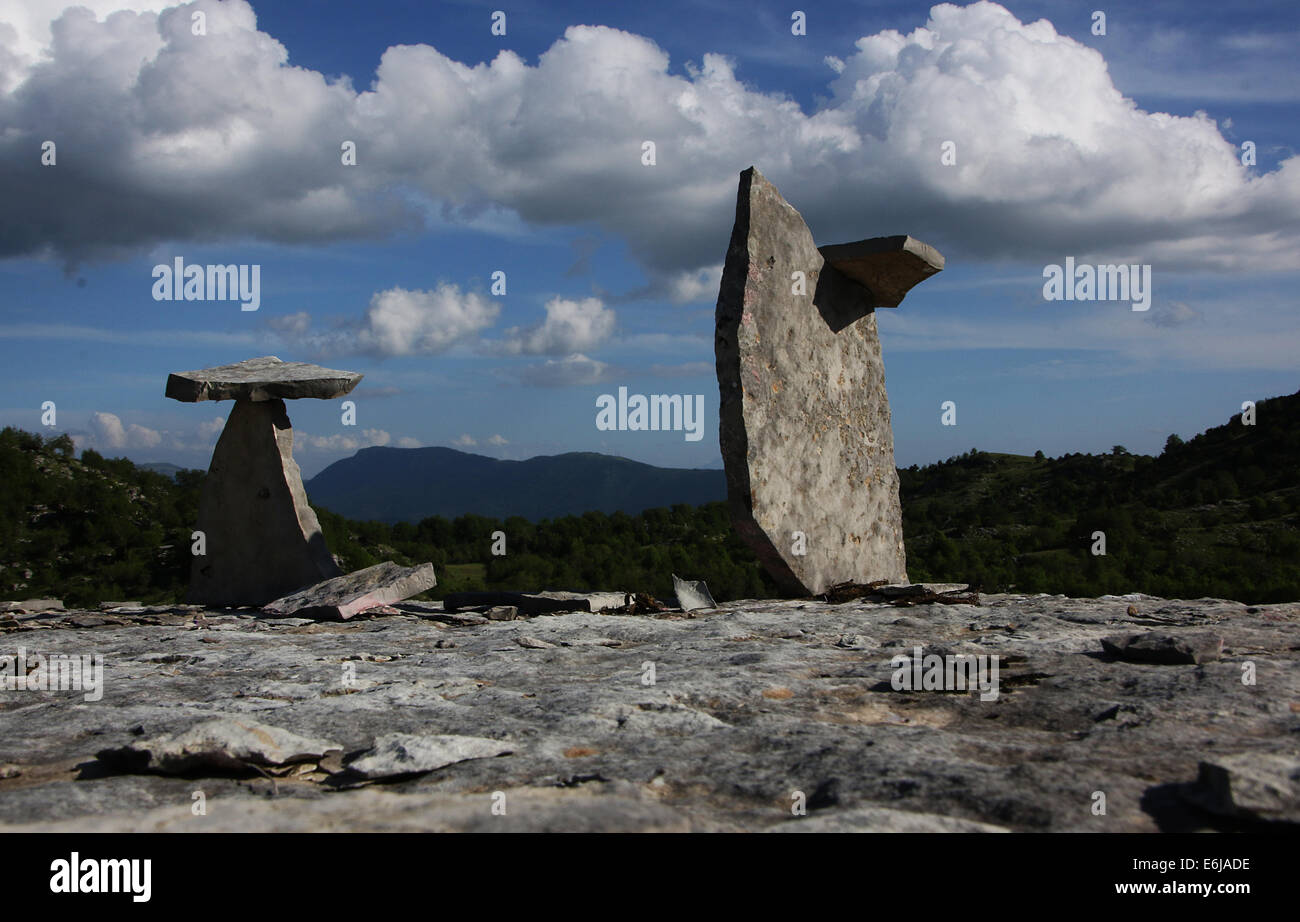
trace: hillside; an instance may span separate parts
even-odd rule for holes
[[[1173,436],[1159,457],[1132,455],[1119,446],[1108,454],[1034,458],[974,451],[936,464],[899,470],[909,575],[913,581],[968,582],[985,591],[1049,592],[1085,597],[1138,591],[1169,598],[1219,597],[1253,603],[1300,600],[1300,399],[1300,393],[1258,402],[1256,426],[1244,426],[1238,417],[1185,443]],[[317,477],[309,488],[329,545],[347,570],[386,560],[435,562],[440,582],[432,597],[467,588],[621,588],[671,597],[671,574],[706,579],[718,601],[779,594],[730,527],[723,502],[692,505],[682,496],[665,495],[658,506],[633,515],[595,511],[533,521],[519,512],[426,517],[417,522],[355,521],[330,510],[317,487]],[[188,544],[204,474],[186,470],[169,477],[87,451],[77,460],[71,441],[4,429],[0,442],[0,598],[58,597],[82,605],[105,599],[178,600],[188,580]],[[600,455],[571,454],[536,460],[537,480],[570,502],[615,496],[620,471],[666,492],[671,479],[655,480],[655,473],[722,476],[718,471],[668,471]],[[515,472],[531,462],[495,462],[447,449],[429,449],[442,463]],[[412,450],[368,449],[385,463],[406,463]],[[462,492],[456,479],[431,479],[426,493],[447,492]],[[491,554],[491,534],[499,529],[507,534],[507,555]],[[1106,555],[1089,553],[1096,530],[1106,532]],[[372,468],[380,479],[401,473]],[[537,516],[543,505],[523,506]]]
[[[451,518],[467,513],[500,518],[518,516],[533,521],[589,511],[637,513],[645,509],[684,503],[693,505],[725,499],[725,480],[722,470],[666,469],[614,456],[577,452],[518,461],[501,460],[442,447],[411,449],[374,447],[330,465],[305,484],[312,501],[352,519],[388,522],[416,522],[433,515]]]

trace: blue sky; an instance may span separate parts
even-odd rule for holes
[[[941,249],[948,268],[878,315],[900,466],[967,451],[1158,451],[1171,431],[1188,436],[1239,411],[1242,402],[1297,390],[1300,259],[1300,81],[1295,57],[1300,15],[1294,3],[1107,3],[1105,35],[1092,35],[1094,5],[1050,2],[936,6],[920,3],[493,3],[90,0],[77,12],[60,0],[0,0],[0,381],[0,424],[71,434],[108,455],[204,467],[229,403],[184,405],[162,398],[167,373],[269,354],[362,372],[355,427],[342,426],[338,402],[293,402],[297,458],[308,475],[366,445],[449,445],[508,459],[588,449],[670,466],[719,466],[712,315],[740,170],[756,164],[804,216],[819,244],[907,232]],[[635,393],[705,394],[707,434],[597,431],[595,398],[622,386]],[[1044,301],[1043,268],[1065,261],[1151,265],[1151,310],[1134,312],[1126,301]],[[235,301],[154,301],[152,269],[179,256],[188,264],[258,264],[261,308],[243,312]],[[957,403],[957,426],[941,426],[941,403]],[[55,428],[41,426],[41,403],[55,401]],[[806,13],[806,35],[791,34],[791,10]],[[356,142],[356,166],[340,163],[343,140]],[[491,34],[493,10],[505,12],[506,35]],[[506,272],[506,296],[491,294],[495,270]],[[642,164],[642,141],[656,142],[656,164]],[[56,164],[40,164],[44,141],[55,141]],[[1245,141],[1255,143],[1256,164],[1240,163]],[[953,142],[955,163],[940,162],[943,143]]]

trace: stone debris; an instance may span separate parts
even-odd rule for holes
[[[209,770],[238,773],[253,766],[272,767],[318,760],[331,750],[339,749],[339,744],[323,739],[311,738],[246,718],[219,717],[211,719],[185,730],[134,742],[125,747],[100,751],[96,756],[103,762],[130,770],[174,774],[183,774]]]
[[[875,308],[898,305],[907,289],[944,266],[940,254],[908,236],[879,238],[819,249],[801,216],[753,166],[740,174],[735,222],[725,260],[716,311],[715,350],[720,396],[719,427],[732,523],[777,583],[790,594],[815,596],[842,582],[907,582],[897,470]]]
[[[630,603],[630,595],[624,592],[593,592],[587,593],[552,591],[530,593],[518,591],[475,591],[448,593],[442,602],[447,611],[476,608],[484,610],[501,607],[514,607],[518,614],[525,616],[544,615],[567,612],[598,612],[623,608]]]
[[[1167,665],[1208,663],[1219,659],[1223,648],[1223,637],[1210,631],[1171,633],[1153,631],[1139,634],[1119,634],[1101,638],[1101,645],[1107,654],[1129,662]]]
[[[461,623],[408,615],[321,623],[215,610],[112,616],[67,611],[22,624],[3,651],[103,653],[105,699],[94,705],[76,692],[13,693],[0,699],[0,788],[0,835],[11,831],[476,829],[798,831],[818,828],[879,830],[941,817],[1026,832],[1295,831],[1294,725],[1300,710],[1300,604],[1247,605],[1219,600],[1140,599],[1141,615],[1178,621],[1156,629],[1177,636],[1215,630],[1234,657],[1189,668],[1135,665],[1101,655],[1100,640],[1120,631],[1147,631],[1125,612],[1130,601],[980,593],[980,606],[922,603],[906,610],[864,599],[832,604],[812,598],[732,601],[708,611],[629,617],[578,611],[538,621],[493,622],[466,612]],[[517,756],[476,758],[428,773],[364,776],[349,767],[391,735],[492,737]],[[894,690],[897,657],[987,654],[1000,658],[997,699],[937,689]],[[231,724],[187,745],[159,734],[214,720]],[[208,796],[208,816],[190,814],[190,793],[201,788]],[[807,794],[808,816],[791,817],[791,791]],[[508,816],[491,815],[489,796],[507,793]],[[1104,816],[1086,809],[1097,789],[1109,795]],[[1241,658],[1254,662],[1259,684],[1242,684]],[[379,800],[366,794],[386,777],[401,780]],[[533,649],[516,643],[523,636],[556,646]],[[381,771],[430,765],[411,758]],[[424,614],[450,614],[422,601]]]
[[[709,592],[707,585],[704,581],[691,581],[683,580],[673,574],[674,589],[679,605],[683,611],[691,611],[716,608],[717,604]]]
[[[455,735],[421,735],[398,733],[381,736],[372,748],[345,766],[349,771],[369,779],[397,777],[430,772],[449,765],[471,760],[490,758],[511,753],[515,748],[513,744],[487,738]]]
[[[517,637],[515,641],[519,646],[530,649],[544,649],[553,648],[557,645],[531,636],[524,635]]]
[[[284,362],[275,356],[264,356],[229,365],[169,374],[164,396],[183,402],[231,400],[265,401],[303,398],[332,399],[346,395],[359,383],[364,375],[298,362]]]
[[[857,600],[888,603],[898,607],[909,607],[925,604],[980,604],[978,593],[967,591],[967,584],[924,584],[892,585],[882,581],[865,584],[847,582],[832,586],[822,598],[835,605]]]
[[[1300,761],[1293,757],[1267,753],[1242,753],[1215,757],[1199,762],[1197,783],[1185,796],[1198,805],[1216,814],[1232,817],[1300,822]]]
[[[56,599],[30,599],[23,601],[12,601],[0,602],[0,612],[31,614],[36,614],[53,611],[65,611],[63,601]]]
[[[272,616],[294,616],[325,620],[347,620],[358,614],[379,609],[430,589],[437,585],[433,565],[428,563],[413,567],[403,567],[390,561],[325,581],[266,604],[262,610]],[[388,608],[387,613],[399,614],[399,609]]]

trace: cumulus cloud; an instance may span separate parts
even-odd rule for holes
[[[137,424],[124,425],[121,419],[115,414],[104,412],[94,412],[90,418],[90,447],[107,450],[140,449],[155,448],[163,442],[163,432]]]
[[[468,434],[462,434],[451,441],[451,444],[458,447],[473,447],[477,445],[477,440]]]
[[[496,447],[502,447],[509,444],[508,440],[499,434],[495,434],[486,439],[486,444]]]
[[[389,445],[392,440],[390,433],[381,429],[366,429],[358,434],[336,434],[328,436],[317,436],[295,429],[294,434],[294,447],[296,451],[331,453],[354,452],[364,448]]]
[[[601,345],[613,334],[616,320],[615,312],[605,306],[599,298],[573,300],[556,297],[545,303],[545,320],[540,324],[529,327],[512,327],[506,330],[500,345],[502,351],[512,354],[552,355],[569,355]]]
[[[486,214],[511,213],[533,226],[593,224],[622,237],[653,283],[692,299],[704,295],[689,279],[724,256],[738,169],[755,162],[797,205],[823,243],[906,231],[962,256],[1058,260],[1063,255],[1226,269],[1300,268],[1300,158],[1292,156],[1269,174],[1248,170],[1211,119],[1144,112],[1115,88],[1102,53],[1058,33],[1046,19],[1024,24],[996,3],[933,6],[928,21],[906,34],[890,29],[858,40],[853,51],[829,60],[826,104],[809,114],[782,94],[745,85],[727,58],[709,53],[684,73],[671,73],[668,54],[646,38],[599,26],[571,26],[533,65],[505,50],[490,63],[469,67],[424,44],[393,46],[384,53],[369,91],[290,64],[286,47],[262,31],[246,0],[197,0],[182,7],[97,18],[93,10],[69,8],[42,33],[29,24],[0,32],[0,154],[8,166],[0,180],[6,214],[0,257],[53,252],[67,262],[128,252],[164,240],[255,237],[284,243],[370,237],[438,221],[472,223]],[[415,333],[416,351],[440,349],[441,336],[398,321],[393,337],[376,318],[371,350],[403,349]],[[59,139],[59,182],[51,184],[31,151],[45,138]],[[365,170],[339,170],[340,138],[356,139]],[[207,12],[208,36],[190,35],[190,12]],[[641,141],[657,142],[658,165],[641,166]],[[940,164],[941,144],[955,144],[956,164]],[[62,4],[34,6],[38,20]]]
[[[480,332],[495,323],[501,307],[484,296],[474,292],[462,292],[458,285],[442,283],[432,290],[410,290],[397,287],[374,293],[361,320],[340,323],[331,329],[317,332],[310,330],[310,317],[304,313],[269,321],[285,338],[322,356],[360,353],[380,357],[439,354],[460,343],[476,340]]]
[[[543,363],[528,366],[518,370],[517,375],[523,383],[545,387],[558,387],[595,384],[607,379],[611,371],[610,365],[581,354],[574,354],[561,359],[549,359]]]

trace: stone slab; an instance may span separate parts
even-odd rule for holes
[[[54,599],[28,599],[30,600],[0,602],[0,612],[19,612],[31,614],[53,611],[64,611],[64,605],[62,600]]]
[[[134,742],[122,748],[103,750],[97,754],[100,759],[110,764],[132,763],[138,770],[174,774],[200,770],[241,771],[252,765],[275,766],[321,758],[327,751],[340,749],[339,745],[328,740],[308,737],[246,718],[223,717],[208,720],[187,729]]]
[[[1138,634],[1113,635],[1101,639],[1101,643],[1105,652],[1120,659],[1132,662],[1167,665],[1208,663],[1218,660],[1223,648],[1223,637],[1208,631],[1175,634],[1164,632],[1152,631]]]
[[[166,386],[165,397],[184,402],[197,402],[211,400],[248,400],[257,402],[273,400],[306,398],[331,399],[348,394],[362,378],[362,374],[331,369],[307,363],[285,362],[274,356],[263,356],[233,364],[170,374]]]
[[[823,246],[819,250],[827,263],[846,276],[864,286],[870,293],[873,307],[897,307],[910,289],[944,268],[944,258],[935,248],[907,235],[871,238],[851,243]]]
[[[720,393],[720,437],[732,523],[783,590],[796,595],[819,595],[838,583],[908,582],[889,405],[871,291],[827,263],[800,215],[754,167],[741,173],[734,226],[724,266],[716,312],[715,356]],[[916,260],[913,250],[899,248],[876,255],[889,267],[889,260]],[[901,285],[902,268],[892,274],[879,270],[884,287]],[[806,286],[799,293],[795,273],[801,272]]]
[[[383,778],[425,773],[464,761],[493,757],[510,753],[515,748],[512,744],[486,738],[445,734],[428,735],[408,734],[387,734],[376,740],[374,747],[347,765],[348,770],[367,778]]]
[[[266,613],[278,616],[308,617],[320,620],[346,620],[368,610],[386,606],[437,586],[433,564],[427,563],[414,567],[403,567],[390,561],[324,581],[269,603],[262,608]]]
[[[515,607],[518,613],[527,616],[566,612],[596,612],[621,608],[630,603],[629,594],[624,592],[602,592],[582,593],[555,591],[531,593],[516,591],[451,592],[444,599],[444,606],[449,611],[465,608]]]
[[[309,506],[298,466],[292,456],[293,434],[283,400],[266,401],[237,400],[218,441],[201,494],[197,529],[205,535],[206,554],[192,559],[190,586],[186,601],[215,606],[258,606],[342,573],[328,550],[314,511]]]

